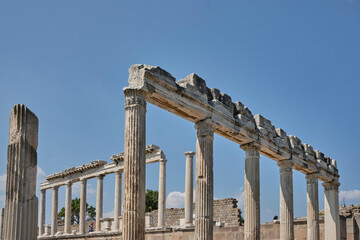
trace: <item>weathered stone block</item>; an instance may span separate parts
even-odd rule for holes
[[[273,141],[273,139],[276,135],[275,127],[271,124],[271,121],[265,118],[261,115],[257,114],[259,115],[254,116],[255,122],[257,126],[260,131],[264,136],[269,138],[269,140]]]
[[[208,89],[206,86],[206,82],[202,78],[197,75],[193,73],[191,74],[185,78],[178,81],[177,84],[182,87],[183,87],[185,92],[190,95],[204,102],[208,102]]]
[[[316,158],[315,157],[315,153],[312,147],[313,146],[311,146],[308,144],[304,143],[303,145],[302,143],[302,149],[303,147],[304,154],[307,160],[309,160],[315,162]]]
[[[301,141],[299,138],[295,136],[289,135],[290,145],[292,149],[293,152],[301,156],[305,155],[304,154]]]
[[[130,67],[129,72],[129,77],[128,81],[129,83],[129,87],[140,88],[145,87],[145,84],[146,86],[144,79],[146,75],[150,79],[152,75],[153,76],[165,82],[174,86],[176,86],[175,80],[176,80],[171,74],[161,68],[157,66],[153,66],[142,64],[135,64]]]
[[[275,143],[280,147],[284,147],[288,149],[290,148],[290,141],[288,137],[286,132],[282,129],[281,128],[277,128],[276,131],[277,136],[276,136],[274,140],[275,140]]]

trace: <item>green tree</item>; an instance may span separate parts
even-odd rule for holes
[[[147,189],[146,194],[146,212],[150,212],[154,210],[158,209],[158,191],[155,191]]]
[[[77,223],[79,223],[80,209],[80,198],[74,198],[76,199],[72,199],[71,208],[71,222],[72,224]],[[86,220],[95,220],[96,215],[96,211],[95,207],[91,206],[87,203],[86,206]],[[59,217],[64,218],[65,216],[65,207],[63,207],[58,214]]]

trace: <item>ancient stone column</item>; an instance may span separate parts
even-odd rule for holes
[[[306,175],[307,185],[307,240],[320,240],[319,223],[319,210],[318,189],[318,180],[319,174],[314,173],[312,174],[308,174]]]
[[[51,225],[51,235],[55,235],[57,233],[58,219],[58,186],[54,187],[53,188],[52,204],[52,208]]]
[[[37,238],[38,212],[38,200],[36,196],[37,155],[38,137],[38,118],[26,106],[18,104],[14,106],[11,111],[10,118],[9,141],[7,159],[6,193],[5,206],[4,229],[3,236],[4,240],[32,240]]]
[[[165,215],[166,195],[166,159],[161,159],[159,162],[159,187],[158,206],[158,227],[164,227],[165,225]]]
[[[185,225],[188,226],[192,226],[193,224],[193,157],[196,153],[194,152],[187,151],[189,152],[185,152],[186,160],[186,166],[185,187]]]
[[[146,102],[140,90],[130,89],[124,89],[125,101],[125,129],[124,152],[124,190],[123,233],[123,240],[145,240],[145,169],[146,152],[145,148],[146,138],[145,120],[146,116]]]
[[[339,212],[339,208],[338,189],[340,184],[337,182],[330,182],[328,183],[323,183],[323,184],[325,191],[325,196],[324,201],[325,199],[324,207],[325,211],[324,222],[324,231],[325,239],[328,240],[339,240],[340,238],[340,225]]]
[[[66,184],[66,190],[65,207],[65,215],[64,232],[67,234],[71,234],[71,217],[72,199],[72,182],[68,181]]]
[[[101,231],[101,221],[100,221],[103,216],[103,183],[104,175],[99,175],[97,178],[97,191],[96,210],[96,231]]]
[[[246,152],[245,161],[245,176],[244,189],[245,193],[244,204],[244,224],[245,240],[260,240],[260,190],[259,167],[259,162],[260,156],[259,152],[260,146],[255,143],[245,144],[240,146]]]
[[[285,160],[277,162],[280,169],[280,240],[293,240],[294,238],[293,212],[293,177],[292,168],[293,164],[291,160]]]
[[[39,231],[38,235],[41,236],[44,234],[45,215],[46,203],[46,189],[41,189],[40,192],[40,212],[39,227]]]
[[[4,215],[5,209],[3,208],[1,208],[0,213],[0,239],[2,240],[3,238],[3,231]]]
[[[196,200],[195,217],[195,240],[213,240],[213,139],[214,127],[211,120],[204,120],[196,123],[195,127],[197,131],[196,154],[196,195],[195,202]]]
[[[115,182],[115,190],[114,209],[114,230],[116,231],[120,230],[119,217],[121,214],[121,202],[122,204],[121,196],[122,188],[121,184],[122,180],[122,172],[121,170],[117,172],[116,171]]]
[[[81,184],[81,190],[80,203],[80,207],[79,224],[79,233],[81,234],[86,232],[85,228],[86,220],[86,193],[87,183],[87,179],[82,179],[80,180]]]

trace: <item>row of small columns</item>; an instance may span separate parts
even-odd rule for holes
[[[123,240],[145,240],[145,200],[144,196],[145,190],[145,144],[146,102],[144,94],[141,90],[124,88],[125,100],[125,133],[124,185],[125,193],[124,203]],[[213,240],[213,143],[214,125],[209,119],[195,123],[197,140],[196,145],[196,200],[195,229],[195,240]],[[259,170],[260,146],[255,143],[240,145],[246,153],[245,162],[245,202],[244,206],[245,222],[245,240],[260,240],[260,191]],[[292,160],[279,161],[280,173],[280,240],[294,240],[293,212],[293,203]],[[334,183],[324,183],[325,193],[325,240],[338,240],[340,236],[339,227],[338,182]],[[317,177],[307,175],[308,195],[308,240],[319,240],[319,234]],[[190,160],[193,154],[189,154],[186,169],[186,177],[185,222],[190,225],[192,218],[192,191],[189,190],[193,180],[188,175],[191,171]]]

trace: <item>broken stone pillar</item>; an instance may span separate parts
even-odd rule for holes
[[[65,217],[64,228],[64,232],[67,234],[71,234],[71,217],[72,199],[72,182],[68,181],[66,184],[66,191],[65,208]]]
[[[115,182],[115,187],[114,212],[114,230],[116,231],[120,230],[120,226],[119,217],[121,214],[121,202],[122,204],[121,196],[122,188],[121,184],[122,180],[122,172],[121,170],[117,172],[116,171]]]
[[[125,129],[124,152],[124,183],[123,228],[123,240],[145,240],[145,169],[146,151],[145,147],[146,139],[145,127],[146,111],[146,102],[140,90],[130,89],[124,89],[125,101]]]
[[[193,157],[195,154],[195,152],[185,152],[186,158],[186,166],[185,187],[185,225],[188,226],[192,226],[193,224]]]
[[[325,199],[324,208],[325,212],[324,221],[324,231],[325,239],[328,240],[339,240],[340,238],[340,227],[339,208],[338,189],[340,184],[337,182],[330,182],[326,183],[323,183],[323,184],[325,191],[325,196],[324,201]]]
[[[161,159],[159,163],[160,163],[159,168],[159,187],[158,206],[158,227],[164,227],[165,225],[165,217],[166,197],[166,159]]]
[[[80,205],[79,223],[79,233],[81,234],[86,233],[85,227],[86,221],[86,195],[87,183],[87,179],[82,179],[80,180],[81,184],[81,188]]]
[[[248,144],[241,145],[241,148],[246,151],[245,162],[245,179],[244,190],[245,194],[244,203],[244,211],[245,209],[244,218],[244,230],[245,240],[260,240],[260,188],[259,165],[260,153],[259,155],[260,146],[255,143],[250,143]]]
[[[38,137],[38,119],[35,114],[30,111],[25,105],[20,104],[13,106],[10,116],[9,142],[7,160],[6,195],[5,206],[4,229],[3,236],[4,240],[32,240],[37,238],[38,208],[38,200],[36,196],[37,155]]]
[[[96,231],[101,231],[101,221],[100,221],[103,216],[103,183],[104,175],[99,175],[97,178],[97,191],[96,210]]]
[[[54,186],[56,187],[53,187],[52,205],[51,225],[51,235],[55,235],[57,233],[58,219],[58,186]]]
[[[209,120],[204,120],[196,123],[195,127],[197,131],[196,154],[196,196],[195,198],[196,202],[195,227],[195,240],[213,240],[213,140],[214,128],[213,123]]]
[[[40,194],[40,210],[39,227],[39,231],[38,235],[41,236],[44,234],[45,215],[46,203],[46,191],[45,189],[41,189]]]
[[[293,177],[292,168],[293,164],[291,160],[283,160],[278,162],[278,166],[280,167],[280,240],[293,240],[294,238],[293,212]]]
[[[320,240],[319,223],[319,210],[318,189],[318,180],[319,174],[314,173],[312,174],[308,174],[306,175],[307,185],[307,240]]]

